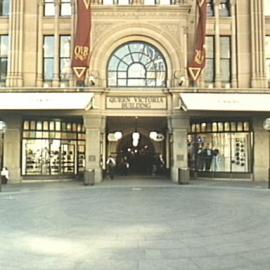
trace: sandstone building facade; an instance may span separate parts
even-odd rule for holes
[[[269,156],[269,134],[263,127],[264,120],[269,117],[270,107],[269,81],[270,77],[270,8],[266,0],[207,0],[206,67],[197,83],[191,82],[187,73],[187,65],[193,53],[197,17],[195,0],[93,0],[91,4],[92,19],[90,68],[84,85],[77,85],[70,66],[76,28],[76,1],[66,0],[1,0],[0,5],[0,75],[1,165],[9,168],[12,182],[21,182],[25,180],[74,177],[83,173],[85,169],[95,169],[95,183],[103,180],[107,156],[113,155],[119,165],[124,157],[130,162],[130,174],[151,174],[154,160],[161,155],[164,161],[164,172],[174,181],[178,181],[180,172],[191,177],[237,178],[252,181],[268,180]]]

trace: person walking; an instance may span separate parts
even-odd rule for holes
[[[115,179],[114,178],[114,168],[115,170],[116,162],[115,160],[110,154],[106,162],[107,168],[108,173],[111,180]]]
[[[3,167],[2,171],[1,172],[1,178],[2,184],[7,184],[7,183],[9,179],[9,172],[7,168],[8,167]]]

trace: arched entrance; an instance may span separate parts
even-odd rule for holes
[[[132,141],[132,133],[129,133],[122,138],[119,142],[117,146],[117,164],[119,164],[117,169],[120,174],[125,174],[124,166],[125,161],[129,163],[128,174],[139,175],[150,175],[152,172],[152,167],[155,160],[156,155],[155,148],[153,144],[149,138],[142,134],[140,134],[140,138],[139,142],[137,146],[133,146]]]

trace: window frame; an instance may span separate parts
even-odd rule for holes
[[[53,80],[54,75],[55,71],[55,62],[54,64],[55,58],[54,52],[55,44],[55,36],[53,35],[44,35],[43,38],[43,50],[42,67],[42,74],[43,82],[52,82]],[[46,39],[50,37],[53,42],[52,51],[54,51],[50,54],[53,54],[48,56],[46,54],[46,47],[45,49],[46,43]],[[46,69],[47,63],[50,63],[51,61],[52,74],[51,78],[47,78],[45,73]]]
[[[107,63],[106,74],[107,72],[107,87],[122,87],[131,88],[138,87],[157,88],[166,87],[167,81],[167,64],[165,58],[157,48],[150,44],[146,42],[138,41],[134,41],[125,43],[118,47],[111,55]],[[145,73],[143,76],[139,74],[139,71],[137,71],[137,76],[130,76],[130,72],[131,66],[136,64],[143,65],[145,69]],[[138,47],[138,51],[136,51],[136,46]]]
[[[6,81],[7,76],[8,60],[8,56],[9,40],[9,36],[7,35],[0,35],[0,82],[5,83]],[[4,54],[2,51],[2,46],[6,46],[6,51]],[[2,73],[2,68],[4,68],[5,72]],[[4,38],[5,40],[5,44],[3,44],[4,42]],[[4,66],[3,63],[6,63]]]

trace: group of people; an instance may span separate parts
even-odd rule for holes
[[[124,156],[119,159],[117,163],[116,164],[116,159],[111,155],[109,155],[107,160],[106,161],[106,170],[107,174],[111,180],[114,179],[114,175],[117,167],[117,171],[121,174],[119,175],[127,176],[131,170],[134,172],[136,168],[138,169],[138,173],[140,173],[139,170],[134,164],[134,160],[130,160],[126,157],[128,156]],[[147,169],[147,173],[152,174],[152,176],[156,176],[158,174],[164,174],[165,172],[165,162],[161,154],[156,154],[152,156],[151,162],[147,162],[149,167],[151,168]],[[138,166],[139,165],[138,160],[137,163],[135,162]],[[145,165],[147,164],[142,164]]]

